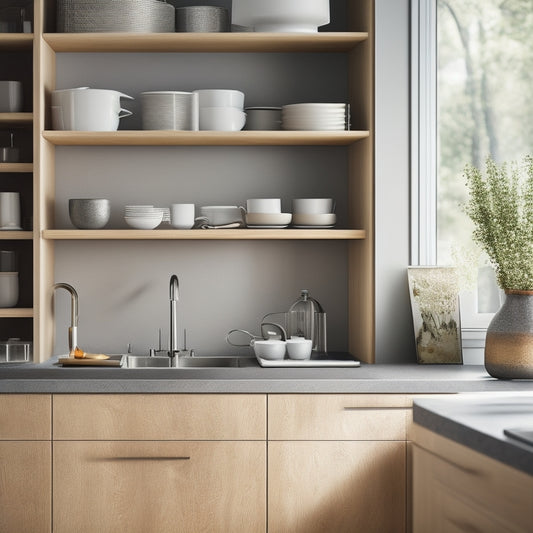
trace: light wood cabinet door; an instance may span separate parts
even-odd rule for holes
[[[11,394],[0,394],[0,440],[51,440],[51,395]]]
[[[27,532],[36,533],[51,532],[51,441],[0,441],[0,531],[8,533],[23,533]]]
[[[253,533],[266,531],[266,443],[239,441],[201,442],[139,442],[72,441],[54,443],[53,497],[54,501],[54,533],[84,532],[97,533],[126,531],[130,533],[167,532]]]
[[[285,442],[268,442],[268,524],[270,533],[315,533],[334,532],[397,533],[405,531],[406,442],[340,441],[289,441]]]

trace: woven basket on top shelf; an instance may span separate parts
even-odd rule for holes
[[[175,32],[175,9],[172,5],[160,0],[57,0],[57,32],[129,32],[152,33]]]

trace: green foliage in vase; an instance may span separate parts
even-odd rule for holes
[[[502,289],[533,290],[533,157],[526,156],[522,165],[515,163],[511,165],[503,164],[499,166],[491,158],[487,158],[485,173],[473,166],[467,165],[464,173],[469,193],[469,199],[464,209],[475,225],[473,238],[487,254],[495,269],[498,283]]]

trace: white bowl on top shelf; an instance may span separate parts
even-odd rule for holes
[[[330,23],[330,11],[329,0],[233,0],[232,7],[232,24],[253,27],[256,32],[313,33],[318,31],[318,27]]]

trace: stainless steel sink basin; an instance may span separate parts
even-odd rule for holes
[[[250,366],[255,359],[244,357],[222,356],[198,356],[194,357],[183,357],[179,359],[179,364],[178,369],[197,368],[234,368],[244,366]],[[147,356],[128,355],[125,360],[124,367],[132,369],[141,368],[174,368],[170,366],[171,359],[166,356],[157,356],[153,357]]]

